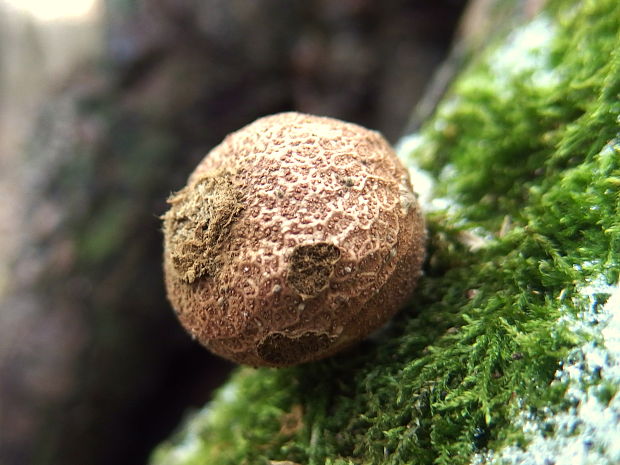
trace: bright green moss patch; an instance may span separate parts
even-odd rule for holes
[[[411,158],[436,178],[435,198],[441,197],[448,208],[429,208],[428,219],[430,238],[427,265],[414,302],[380,334],[344,354],[325,361],[285,370],[239,370],[209,406],[188,422],[183,431],[155,452],[154,464],[263,464],[284,459],[301,464],[461,464],[507,446],[526,446],[530,440],[515,419],[525,410],[560,412],[569,408],[565,382],[551,380],[569,352],[592,338],[592,333],[577,331],[572,323],[590,303],[581,293],[589,282],[617,283],[620,271],[620,149],[614,141],[620,130],[620,4],[616,0],[578,1],[554,1],[547,12],[489,51],[461,75],[437,115],[414,140]],[[607,379],[596,392],[611,403],[619,387]],[[604,303],[609,294],[596,296]]]

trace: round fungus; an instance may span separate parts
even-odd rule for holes
[[[338,120],[290,112],[264,117],[228,136],[205,157],[190,176],[187,186],[169,198],[170,208],[163,218],[165,239],[164,266],[168,297],[184,327],[201,343],[215,353],[236,362],[257,366],[287,366],[327,357],[361,339],[382,325],[409,299],[419,275],[424,254],[425,233],[424,222],[407,173],[384,138],[376,132]]]

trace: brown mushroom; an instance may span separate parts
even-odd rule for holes
[[[286,366],[327,357],[361,339],[384,324],[411,296],[423,262],[425,237],[424,222],[407,173],[384,138],[376,132],[338,120],[295,113],[284,113],[262,118],[232,134],[206,156],[191,175],[187,186],[169,198],[170,209],[164,216],[165,249],[164,264],[168,296],[183,326],[208,349],[230,360],[251,365]]]

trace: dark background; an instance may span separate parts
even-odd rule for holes
[[[396,142],[434,72],[447,53],[464,1],[278,0],[108,0],[105,12],[105,47],[103,58],[77,67],[46,100],[23,150],[29,175],[21,179],[28,194],[20,199],[18,225],[22,238],[12,266],[10,290],[2,303],[4,332],[14,336],[0,354],[0,464],[145,464],[150,450],[179,424],[184,414],[208,401],[214,388],[224,381],[231,367],[192,342],[179,326],[166,300],[162,281],[160,219],[168,194],[181,187],[192,168],[223,136],[266,114],[292,110],[336,117],[382,131],[391,142]]]

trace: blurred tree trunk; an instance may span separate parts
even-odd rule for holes
[[[18,166],[6,165],[19,174],[3,176],[3,182],[19,183],[8,219],[11,237],[20,236],[8,246],[15,261],[5,268],[5,291],[1,304],[0,385],[0,462],[4,464],[133,464],[145,461],[150,448],[171,430],[188,407],[202,405],[229,367],[192,343],[179,327],[166,301],[161,276],[160,214],[164,211],[167,194],[181,186],[193,165],[228,133],[263,115],[289,109],[334,116],[382,130],[393,141],[400,134],[411,109],[446,52],[462,5],[459,1],[403,1],[374,2],[364,0],[295,2],[223,0],[117,0],[107,2],[105,58],[76,69],[60,89],[52,93],[39,115]]]

